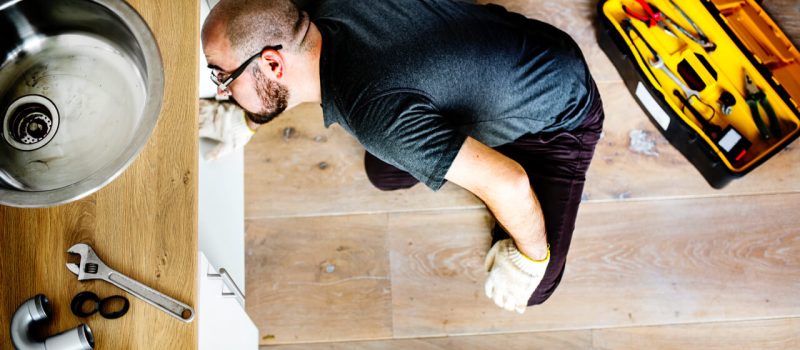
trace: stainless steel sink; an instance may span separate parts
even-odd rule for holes
[[[157,122],[160,112],[164,86],[162,61],[153,35],[139,15],[122,0],[0,0],[0,131],[0,204],[21,207],[46,207],[80,199],[103,187],[124,171],[145,145]]]

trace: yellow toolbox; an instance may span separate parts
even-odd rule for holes
[[[687,157],[713,187],[722,188],[735,178],[743,176],[765,162],[800,135],[800,54],[798,50],[755,0],[599,0],[600,45],[613,62],[639,103],[669,142]]]

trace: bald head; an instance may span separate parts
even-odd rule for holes
[[[309,46],[305,42],[304,37],[309,24],[309,17],[303,12],[290,0],[221,0],[211,11],[202,28],[202,38],[204,45],[210,40],[227,40],[232,54],[237,60],[241,61],[254,54],[266,46],[282,45],[284,49],[297,52],[308,50]]]

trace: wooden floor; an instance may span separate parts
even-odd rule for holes
[[[590,169],[565,276],[558,290],[549,301],[520,315],[502,311],[483,295],[483,257],[488,249],[491,218],[478,199],[449,183],[437,194],[420,185],[406,191],[382,192],[372,188],[363,172],[363,148],[337,125],[325,130],[319,106],[303,105],[263,127],[246,149],[246,259],[247,311],[261,332],[261,344],[277,349],[519,349],[542,348],[575,349],[800,349],[800,205],[800,151],[793,145],[742,179],[719,191],[709,187],[697,172],[658,132],[638,107],[596,41],[592,22],[595,1],[564,1],[534,0],[498,2],[507,8],[553,24],[571,34],[581,46],[599,86],[606,110],[605,132]],[[767,1],[763,3],[792,38],[800,38],[800,1]],[[644,149],[630,143],[632,135],[643,136],[653,147]]]

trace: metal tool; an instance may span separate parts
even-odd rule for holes
[[[697,33],[697,36],[689,32],[681,26],[674,23],[671,19],[667,18],[674,26],[688,37],[694,41],[702,46],[706,52],[713,52],[716,48],[716,44],[710,41],[700,28],[696,24],[673,0],[668,0],[671,4],[681,15],[694,29]]]
[[[633,39],[630,35],[631,30],[639,36],[639,40],[641,40],[650,51],[653,56],[653,59],[648,59],[642,56],[642,60],[648,63],[652,68],[659,69],[665,73],[683,92],[686,97],[686,99],[691,101],[692,97],[700,99],[700,92],[689,87],[669,69],[654,48],[645,40],[643,35],[639,31],[629,20],[622,21],[622,26],[633,44]],[[641,57],[641,52],[639,54]]]
[[[678,98],[685,107],[689,109],[689,110],[698,121],[701,125],[702,130],[713,140],[719,140],[721,135],[722,129],[721,127],[717,125],[712,123],[708,120],[691,104],[689,100],[682,95],[678,90],[673,90],[673,94]]]
[[[778,137],[782,135],[777,117],[771,105],[767,99],[766,94],[756,86],[749,75],[745,71],[745,88],[746,94],[745,99],[751,111],[753,119],[761,135],[764,139],[768,139],[773,136]],[[759,103],[768,116],[770,125],[768,130],[760,115],[758,107]]]
[[[633,44],[633,39],[630,34],[631,31],[635,32],[651,52],[653,59],[647,59],[639,52],[642,60],[648,63],[650,67],[661,70],[677,85],[683,93],[683,95],[678,91],[674,89],[673,93],[690,111],[698,122],[705,133],[709,135],[712,139],[717,139],[721,131],[719,126],[710,122],[709,119],[713,118],[706,119],[691,103],[692,98],[694,98],[704,105],[709,106],[700,100],[699,92],[687,86],[676,76],[672,72],[665,64],[653,47],[647,42],[638,30],[630,21],[626,19],[622,22],[623,28]],[[635,44],[634,48],[639,51]],[[664,88],[660,81],[659,84]],[[658,79],[653,75],[656,80]]]
[[[653,68],[662,70],[679,88],[683,92],[683,96],[677,90],[673,90],[673,93],[689,110],[697,120],[703,130],[710,138],[714,140],[718,139],[719,135],[722,130],[719,126],[710,122],[709,119],[713,119],[713,116],[707,119],[692,104],[692,98],[707,106],[701,99],[698,91],[691,88],[682,82],[683,81],[672,73],[660,56],[656,54],[654,60],[650,60],[649,63]]]
[[[655,75],[651,69],[649,65],[646,64],[647,60],[639,49],[634,43],[634,39],[631,35],[631,32],[635,32],[645,45],[654,57],[657,56],[656,50],[646,41],[638,30],[628,18],[622,20],[621,23],[622,27],[629,39],[633,48],[639,55],[642,61],[645,62],[645,66],[651,75],[655,78]]]
[[[646,0],[636,0],[636,2],[640,4],[645,14],[640,14],[633,11],[624,5],[622,5],[623,11],[630,17],[640,20],[648,25],[648,27],[652,27],[657,26],[672,36],[677,37],[677,36],[664,22],[666,16],[654,6],[650,5]]]
[[[98,279],[106,281],[118,287],[152,305],[178,319],[185,322],[191,322],[195,314],[194,310],[189,306],[167,296],[116,271],[110,268],[103,263],[89,245],[81,243],[75,245],[68,249],[68,253],[80,255],[80,264],[68,263],[66,265],[69,270],[78,276],[79,281]]]
[[[709,42],[707,38],[701,34],[699,38],[684,28],[658,9],[655,5],[650,4],[645,0],[636,0],[641,6],[645,14],[640,14],[633,11],[624,5],[622,7],[623,11],[629,16],[640,20],[645,23],[650,27],[658,26],[668,34],[674,37],[682,40],[672,28],[674,28],[682,33],[689,38],[703,47],[705,51],[710,52],[716,50],[716,45]],[[680,12],[698,32],[702,33],[690,19],[676,6]]]

